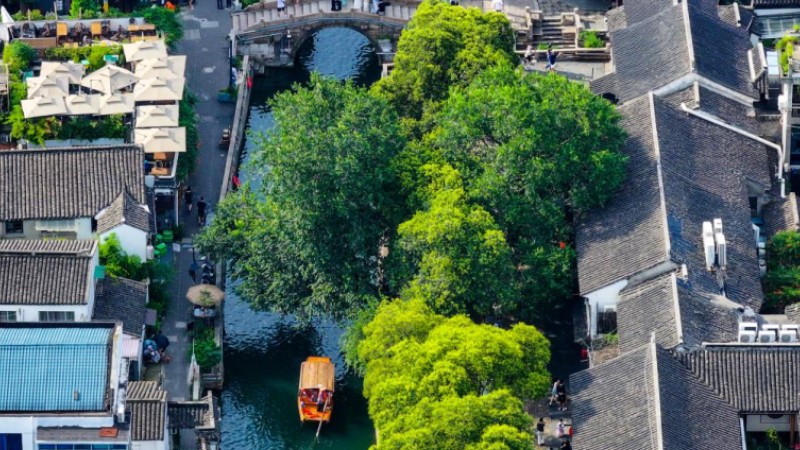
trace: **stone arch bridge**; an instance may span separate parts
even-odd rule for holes
[[[360,32],[369,39],[383,63],[391,61],[401,32],[415,12],[420,2],[416,0],[389,0],[390,4],[385,9],[385,14],[378,15],[370,11],[371,5],[370,0],[348,0],[353,2],[336,11],[332,9],[332,0],[286,0],[286,10],[278,12],[276,1],[263,1],[232,14],[232,24],[231,39],[234,55],[248,55],[255,70],[259,71],[267,67],[293,67],[296,53],[304,41],[317,30],[328,27],[346,27]],[[530,12],[524,9],[506,6],[504,12],[519,35],[525,35],[530,29]],[[463,6],[475,6],[489,11],[489,0],[461,0]]]
[[[250,60],[256,69],[267,67],[288,67],[293,65],[296,52],[307,38],[319,29],[329,27],[344,27],[354,29],[368,38],[383,62],[390,60],[396,49],[396,43],[401,32],[415,12],[418,3],[392,2],[386,9],[384,16],[369,12],[369,5],[359,0],[352,7],[338,11],[332,11],[332,0],[305,0],[301,3],[293,4],[295,0],[286,0],[286,11],[278,12],[275,2],[261,3],[232,14],[233,24],[231,38],[234,48],[234,55],[250,55]]]

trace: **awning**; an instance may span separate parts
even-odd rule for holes
[[[159,78],[150,78],[139,81],[134,88],[134,97],[136,102],[175,101],[182,99],[185,81],[182,79],[173,79],[171,80]]]
[[[63,97],[39,97],[34,99],[22,100],[21,104],[25,118],[48,117],[52,116],[65,115],[67,112]]]
[[[140,356],[141,351],[141,342],[139,338],[135,338],[127,335],[123,335],[122,346],[122,357],[127,358],[133,360],[138,360]]]
[[[301,389],[307,389],[320,388],[334,391],[335,375],[335,365],[331,363],[329,358],[323,357],[309,357],[306,361],[301,364],[301,369],[299,387]]]
[[[145,153],[180,153],[186,151],[186,131],[184,127],[172,127],[168,128],[136,128],[134,142],[144,146]]]
[[[145,59],[160,58],[167,58],[167,53],[166,46],[162,40],[158,40],[156,41],[142,41],[123,45],[123,49],[125,56],[126,62],[137,62]]]
[[[71,62],[43,61],[41,65],[40,77],[60,76],[67,77],[70,84],[80,84],[84,72],[84,68],[82,64]]]
[[[38,97],[66,97],[69,93],[69,81],[67,76],[57,76],[43,77],[31,77],[26,80],[28,100]]]
[[[171,56],[167,58],[151,59],[146,59],[136,63],[135,74],[142,79],[150,78],[175,79],[182,79],[185,77],[186,55],[179,55],[177,56]]]
[[[97,115],[99,112],[99,108],[100,96],[96,95],[85,95],[71,95],[65,98],[65,104],[69,115]]]
[[[133,94],[123,94],[118,93],[114,94],[100,96],[98,108],[99,108],[98,115],[130,114],[134,112],[134,105]]]
[[[110,94],[122,89],[127,88],[135,84],[139,79],[135,74],[125,69],[111,65],[107,65],[102,68],[90,74],[81,80],[80,84],[85,87],[106,94]]]
[[[179,105],[154,105],[152,106],[142,106],[136,107],[136,121],[135,128],[175,127],[179,125]]]

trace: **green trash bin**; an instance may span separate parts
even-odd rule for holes
[[[167,246],[165,243],[161,243],[157,245],[156,245],[154,249],[154,252],[157,257],[160,257],[165,255],[167,251]]]
[[[174,239],[173,232],[172,230],[163,230],[162,233],[163,242],[166,243],[172,243]]]
[[[155,243],[156,245],[164,243],[164,238],[162,234],[163,233],[157,233],[155,239]]]

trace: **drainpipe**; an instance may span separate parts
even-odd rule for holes
[[[763,144],[776,150],[778,155],[778,169],[776,174],[780,181],[781,187],[781,198],[785,198],[785,180],[783,174],[783,170],[785,158],[784,152],[782,146],[762,138],[756,135],[729,124],[710,114],[687,107],[685,103],[681,103],[681,109],[689,114],[715,124],[749,138]]]

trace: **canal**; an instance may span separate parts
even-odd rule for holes
[[[225,312],[225,354],[226,384],[222,396],[222,441],[224,450],[294,450],[318,448],[338,450],[366,450],[373,442],[374,431],[367,414],[367,404],[361,393],[361,379],[347,372],[337,349],[342,330],[327,321],[318,321],[310,325],[301,325],[291,318],[269,313],[252,311],[244,301],[229,294]],[[266,130],[273,126],[272,114],[265,102],[277,93],[289,89],[295,83],[307,83],[313,70],[340,79],[352,79],[360,85],[370,85],[381,76],[378,60],[368,40],[358,32],[343,28],[330,28],[319,31],[298,50],[295,68],[270,71],[266,76],[256,78],[251,100],[248,129],[252,131]],[[296,399],[300,363],[309,355],[326,355],[334,358],[337,366],[336,407],[331,424],[324,426],[319,441],[315,442],[316,425],[299,423]],[[244,166],[254,143],[250,140],[245,142]],[[245,168],[241,173],[243,180],[248,178]]]

